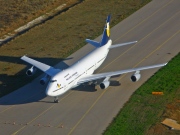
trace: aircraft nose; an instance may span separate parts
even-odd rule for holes
[[[47,96],[53,96],[53,95],[50,89],[46,89],[46,92],[45,92]]]

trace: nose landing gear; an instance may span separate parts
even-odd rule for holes
[[[55,97],[54,99],[54,103],[59,103],[59,101],[58,97]]]

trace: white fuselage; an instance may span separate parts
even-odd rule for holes
[[[104,61],[109,51],[109,47],[111,46],[112,42],[113,41],[109,40],[106,45],[103,46],[95,49],[95,50],[88,54],[70,67],[58,73],[54,76],[51,79],[48,85],[46,90],[46,94],[49,96],[53,96],[53,97],[61,95],[66,92],[70,89],[75,87],[79,85],[77,85],[78,80],[82,78],[83,77],[91,75]]]

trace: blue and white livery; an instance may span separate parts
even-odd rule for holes
[[[117,71],[104,73],[94,74],[92,73],[98,68],[99,68],[106,58],[110,49],[122,46],[133,44],[137,42],[137,41],[130,42],[114,45],[112,45],[112,41],[110,38],[110,20],[111,16],[109,15],[107,18],[105,26],[102,37],[101,42],[94,41],[89,39],[86,39],[86,41],[96,47],[96,49],[68,68],[64,70],[59,69],[55,69],[55,68],[45,64],[24,56],[20,58],[33,66],[31,68],[27,70],[26,74],[29,76],[33,75],[35,73],[36,69],[43,71],[46,75],[40,80],[40,84],[44,85],[44,84],[48,83],[48,85],[46,89],[46,95],[50,96],[55,97],[54,103],[55,102],[59,102],[57,97],[63,94],[69,90],[82,84],[88,82],[95,81],[99,79],[103,79],[103,80],[99,85],[101,89],[105,89],[109,86],[110,82],[110,80],[109,82],[110,77],[120,75],[125,73],[134,72],[136,72],[131,76],[131,80],[134,82],[138,81],[141,77],[140,72],[142,70],[160,67],[167,65],[165,64],[161,64],[143,67],[136,68]]]

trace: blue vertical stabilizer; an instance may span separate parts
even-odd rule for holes
[[[110,24],[111,15],[108,15],[107,18],[103,33],[102,38],[100,43],[96,41],[88,39],[86,39],[86,43],[87,42],[96,47],[100,47],[106,44],[107,44],[108,41],[110,37],[110,29],[109,22]]]
[[[109,22],[110,24],[111,15],[108,15],[104,29],[101,42],[100,43],[101,46],[105,45],[108,41],[110,37],[110,27]]]

